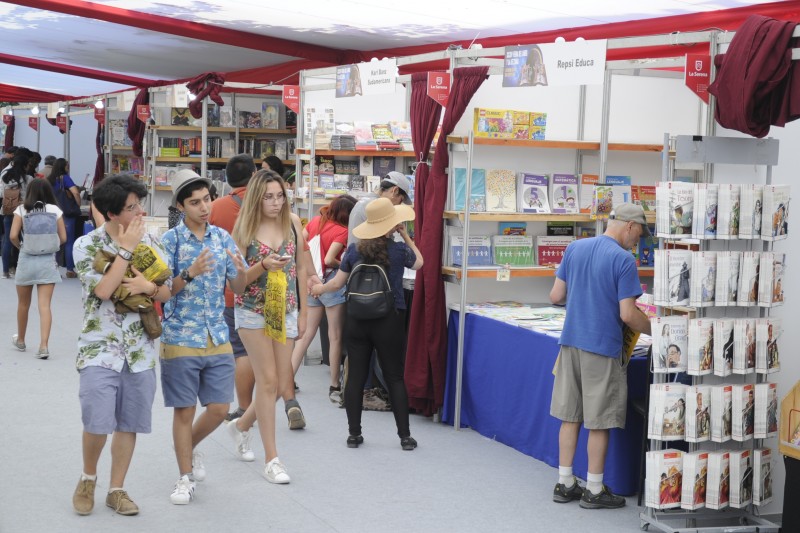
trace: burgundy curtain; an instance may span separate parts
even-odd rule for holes
[[[4,151],[8,151],[14,145],[15,127],[16,116],[15,118],[12,114],[10,121],[10,123],[6,125],[6,130],[4,140]]]
[[[223,107],[224,101],[219,93],[222,89],[225,82],[225,78],[221,73],[213,72],[208,72],[200,75],[189,81],[186,85],[187,89],[196,96],[189,104],[189,109],[192,116],[196,119],[202,118],[202,104],[206,96],[218,105]]]
[[[441,278],[443,215],[447,194],[447,168],[449,161],[446,136],[450,134],[461,117],[474,94],[487,77],[488,66],[458,68],[453,71],[451,90],[429,176],[424,185],[424,198],[416,197],[418,214],[422,210],[422,228],[419,217],[415,224],[416,241],[424,259],[424,267],[417,273],[408,342],[406,380],[411,406],[429,416],[443,405],[446,361],[446,319],[444,285]],[[414,96],[412,92],[412,136],[414,115]],[[413,359],[413,368],[409,368],[408,361]],[[419,195],[420,183],[417,179],[417,190]]]
[[[149,104],[149,99],[150,95],[148,87],[139,87],[137,96],[134,100],[131,110],[128,117],[128,122],[127,133],[129,138],[133,141],[132,150],[135,157],[143,157],[143,141],[145,134],[147,125],[138,119],[137,110],[139,105],[145,105]]]
[[[93,181],[92,182],[93,186],[102,180],[104,176],[104,161],[103,142],[104,124],[98,121],[96,140],[96,147],[97,157]]]

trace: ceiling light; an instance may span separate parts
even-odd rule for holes
[[[582,37],[578,37],[574,40],[577,42],[583,42],[586,40]]]
[[[567,40],[562,36],[560,36],[555,39],[556,44],[557,43],[563,43]]]
[[[196,97],[192,92],[188,92],[187,95],[189,101],[193,101]]]
[[[60,113],[64,113],[65,111],[65,107],[63,106],[59,106],[58,111]]]
[[[104,106],[104,102],[102,99],[98,99],[94,105],[94,107],[97,109],[102,109],[106,106]]]
[[[31,114],[36,115],[37,115],[40,113],[40,109],[38,105],[35,105],[31,110]]]
[[[13,116],[13,109],[9,108],[7,113],[9,116]]]

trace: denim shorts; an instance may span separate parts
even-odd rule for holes
[[[236,358],[248,355],[238,334],[235,324],[234,307],[225,307],[223,315],[229,332],[230,343],[232,347],[234,357]]]
[[[310,295],[307,296],[307,304],[311,307],[318,307],[322,306],[327,308],[346,303],[345,302],[345,286],[335,292],[329,293],[325,293],[316,298]],[[327,282],[334,277],[338,273],[338,269],[335,269],[327,274],[322,282]]]
[[[201,356],[184,356],[160,359],[161,373],[161,386],[164,398],[165,407],[173,407],[179,408],[195,406],[199,398],[200,405],[232,403],[233,397],[235,366],[232,354],[228,354]]]
[[[114,432],[151,433],[152,406],[156,389],[156,376],[154,368],[136,373],[131,372],[126,362],[121,372],[98,366],[89,366],[80,370],[79,395],[84,431],[93,434],[110,434]]]
[[[259,329],[263,330],[265,327],[265,320],[262,314],[243,309],[236,306],[234,311],[235,317],[235,324],[237,329]],[[286,328],[286,339],[294,339],[298,337],[298,311],[286,314],[285,318]]]

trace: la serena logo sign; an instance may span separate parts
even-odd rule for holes
[[[710,55],[698,54],[687,54],[685,65],[685,85],[702,99],[705,103],[709,103],[708,88],[710,81],[711,59]]]

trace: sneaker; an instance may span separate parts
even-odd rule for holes
[[[363,397],[363,410],[368,411],[390,411],[391,407],[379,396],[371,389],[365,391]]]
[[[11,277],[9,273],[7,272],[3,272],[2,275],[2,279],[10,279]]]
[[[22,352],[26,351],[26,346],[24,342],[19,342],[18,339],[19,338],[17,334],[13,334],[12,337],[12,343],[15,347],[18,350]]]
[[[68,271],[70,270],[66,271],[66,278],[77,278],[77,274],[73,271]]]
[[[96,480],[85,479],[82,475],[73,495],[73,507],[77,514],[82,515],[88,515],[92,512],[94,504],[94,495],[96,483]]]
[[[417,446],[417,441],[411,436],[401,438],[401,448],[406,451],[410,451],[414,450]]]
[[[48,348],[40,348],[35,356],[36,358],[45,360],[49,358],[49,352]]]
[[[236,419],[227,424],[227,429],[229,434],[236,444],[237,454],[240,460],[247,462],[251,462],[255,460],[255,456],[250,446],[251,437],[248,431],[243,432],[238,429]]]
[[[206,477],[206,469],[203,461],[204,455],[202,452],[194,450],[192,454],[192,467],[194,479],[197,481],[203,481]]]
[[[358,448],[360,444],[364,443],[364,439],[362,435],[355,436],[351,435],[347,437],[347,447],[350,448]]]
[[[225,420],[229,422],[236,419],[241,417],[244,413],[246,411],[240,408],[237,408],[237,409],[231,412],[226,415]]]
[[[139,513],[139,508],[130,498],[125,490],[120,489],[108,493],[106,500],[106,505],[111,508],[120,515],[129,516],[135,515]]]
[[[175,505],[185,505],[191,502],[193,499],[195,487],[195,483],[189,479],[188,475],[182,475],[176,483],[173,491],[170,496],[171,503]]]
[[[598,494],[594,494],[590,490],[585,489],[579,503],[580,507],[587,509],[601,509],[606,508],[611,509],[620,508],[626,505],[626,500],[620,496],[614,495],[606,485],[603,485],[602,491]]]
[[[299,386],[298,385],[295,380],[294,385],[294,389],[296,392],[300,390]]]
[[[303,412],[299,405],[294,405],[286,411],[288,421],[288,425],[290,430],[302,429],[305,428],[306,424],[304,417]]]
[[[573,478],[574,484],[568,489],[564,483],[556,483],[553,493],[553,501],[559,503],[567,503],[576,500],[580,500],[584,493],[584,488],[578,484],[577,479]]]
[[[335,387],[331,386],[329,389],[329,398],[332,403],[339,404],[342,399],[342,394],[341,387]]]
[[[290,478],[284,466],[277,457],[265,465],[265,476],[269,482],[277,484],[287,484],[290,482]]]

